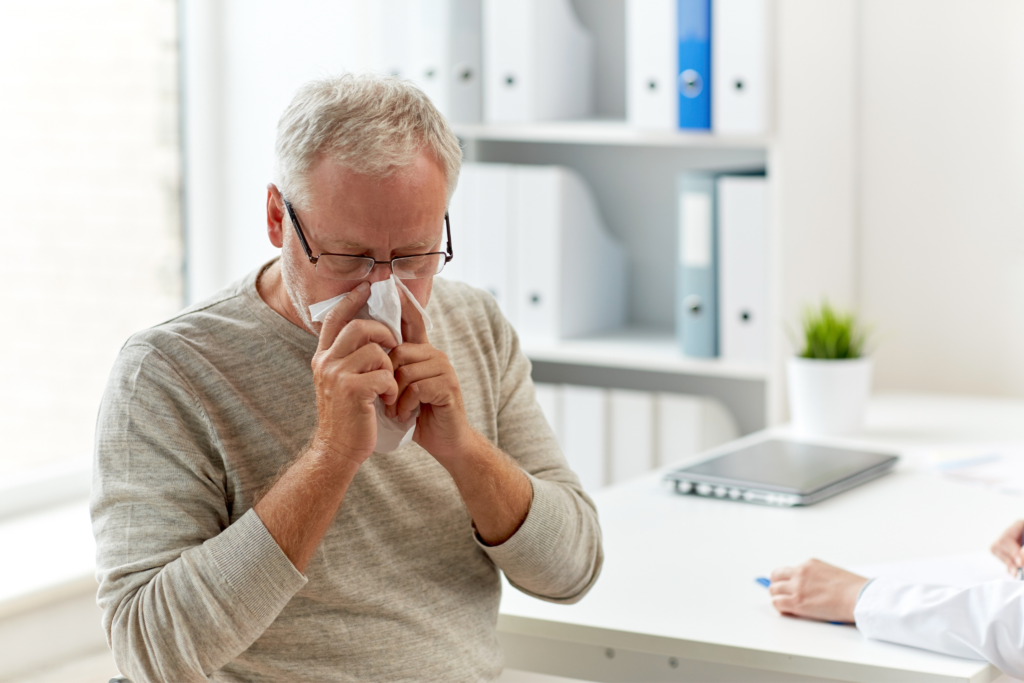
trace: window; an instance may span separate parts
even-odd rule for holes
[[[176,3],[172,0],[40,0],[6,4],[0,34],[0,93],[0,194],[3,200],[0,221],[0,308],[4,312],[0,348],[0,480],[12,473],[91,454],[95,417],[106,379],[118,350],[131,333],[164,319],[182,307],[182,244],[180,228]]]

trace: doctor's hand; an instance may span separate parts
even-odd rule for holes
[[[1019,567],[1024,566],[1024,550],[1021,546],[1022,534],[1024,534],[1024,520],[1018,520],[1009,526],[991,547],[991,551],[998,559],[1004,563],[1010,573],[1015,573]]]
[[[785,567],[777,569],[770,576],[771,584],[769,588],[773,605],[781,614],[833,622],[853,623],[855,606],[860,593],[868,579],[815,559],[812,559],[796,567]]]
[[[369,298],[369,284],[363,282],[331,310],[321,328],[317,350],[312,361],[318,416],[318,423],[311,447],[325,453],[361,465],[372,453],[376,444],[376,411],[374,403],[379,396],[388,406],[396,401],[398,394],[391,361],[385,350],[397,346],[396,338],[386,326],[376,321],[355,319],[356,314]]]
[[[464,450],[471,441],[474,433],[467,420],[460,386],[454,368],[446,355],[430,344],[422,317],[402,291],[402,327],[403,343],[393,350],[390,355],[398,390],[398,400],[386,409],[386,414],[403,422],[407,421],[417,406],[420,411],[413,440],[439,460]]]

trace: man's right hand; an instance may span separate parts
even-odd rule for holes
[[[991,547],[991,551],[998,559],[1004,563],[1010,573],[1015,573],[1019,567],[1024,566],[1024,550],[1021,546],[1022,538],[1024,531],[1024,520],[1018,520],[1009,526]]]
[[[397,400],[398,388],[388,351],[399,345],[391,331],[380,322],[354,318],[369,298],[370,285],[364,281],[332,309],[321,327],[318,348],[312,360],[318,415],[318,424],[311,448],[347,459],[359,465],[371,455],[376,443],[376,420],[374,402],[378,396],[389,406]]]

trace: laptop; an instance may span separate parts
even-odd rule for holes
[[[780,438],[770,438],[756,443],[739,443],[732,447],[727,446],[708,459],[668,473],[665,478],[673,483],[676,493],[782,507],[810,505],[887,473],[893,468],[899,457],[895,454],[801,442]]]

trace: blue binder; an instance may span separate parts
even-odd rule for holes
[[[677,337],[682,351],[686,356],[707,358],[718,356],[718,310],[717,271],[718,254],[717,235],[716,184],[714,176],[709,174],[682,174],[678,180],[678,253],[676,299],[676,317]]]
[[[679,128],[684,129],[711,130],[711,0],[678,0],[679,46]]]

